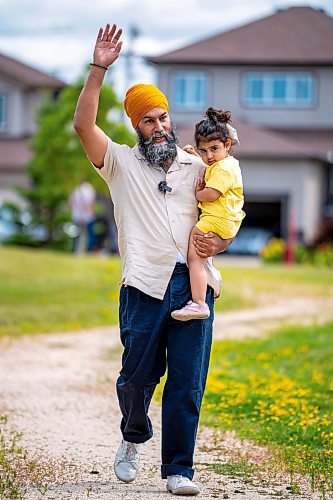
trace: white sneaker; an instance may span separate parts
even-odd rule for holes
[[[134,481],[137,475],[139,468],[140,463],[139,446],[138,444],[128,442],[123,439],[121,442],[116,455],[114,463],[114,470],[116,475],[119,480],[126,482],[130,482]]]
[[[167,484],[166,486],[167,490],[175,495],[196,495],[200,493],[199,487],[188,478],[184,476],[180,475],[172,475],[167,477]]]
[[[210,310],[208,304],[204,303],[202,304],[198,304],[190,300],[182,309],[173,311],[171,314],[172,318],[181,321],[186,321],[194,319],[207,319],[210,315]]]

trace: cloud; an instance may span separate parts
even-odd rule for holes
[[[140,31],[140,36],[135,42],[134,48],[137,53],[143,55],[157,55],[189,44],[193,42],[271,14],[278,8],[285,8],[292,5],[311,5],[315,7],[322,7],[333,16],[333,5],[331,0],[253,0],[235,0],[231,3],[220,0],[170,0],[163,2],[153,2],[149,0],[123,0],[118,3],[102,0],[91,2],[79,0],[42,0],[0,0],[1,15],[0,24],[0,51],[40,69],[54,74],[68,82],[72,81],[82,73],[85,64],[91,60],[94,44],[99,27],[110,21],[124,28],[124,52],[128,49],[130,25],[136,25]],[[117,63],[118,75],[113,77],[115,81],[126,82],[124,61]],[[142,79],[147,71],[148,79],[155,78],[150,70],[144,70],[142,64],[136,63],[135,70]]]

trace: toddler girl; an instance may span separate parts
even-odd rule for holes
[[[222,238],[224,244],[222,251],[226,249],[235,238],[245,214],[242,209],[244,203],[242,177],[239,162],[230,153],[231,146],[239,143],[236,130],[230,125],[231,113],[210,107],[206,112],[206,118],[195,125],[195,142],[201,157],[207,165],[204,179],[198,180],[196,188],[196,196],[201,213],[199,220],[191,232],[188,251],[188,263],[190,275],[192,298],[182,309],[173,311],[171,315],[174,319],[185,321],[193,319],[204,319],[209,317],[210,311],[205,301],[207,286],[207,275],[204,267],[207,259],[198,256],[193,243],[194,235],[214,232]],[[197,154],[193,147],[188,145],[183,148],[191,154]]]

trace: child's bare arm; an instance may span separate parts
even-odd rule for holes
[[[193,146],[188,144],[183,147],[183,150],[190,154],[200,157],[200,156],[193,147]]]
[[[204,187],[203,189],[199,190],[196,191],[196,196],[197,200],[201,202],[206,201],[214,201],[219,198],[221,194],[219,191],[213,188],[208,188]]]

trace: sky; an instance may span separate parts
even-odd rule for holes
[[[107,77],[113,84],[120,98],[129,84],[139,82],[156,82],[156,70],[144,63],[143,56],[159,55],[272,14],[277,10],[299,5],[324,9],[327,14],[333,16],[333,0],[234,0],[230,2],[223,0],[166,0],[162,1],[144,0],[52,0],[0,0],[0,52],[57,77],[67,83],[73,82],[83,74],[86,66],[91,60],[98,29],[108,22],[114,23],[123,28],[123,48],[122,53]],[[128,73],[125,55],[131,45],[135,55]],[[134,29],[138,32],[138,36],[131,42],[130,32]]]

